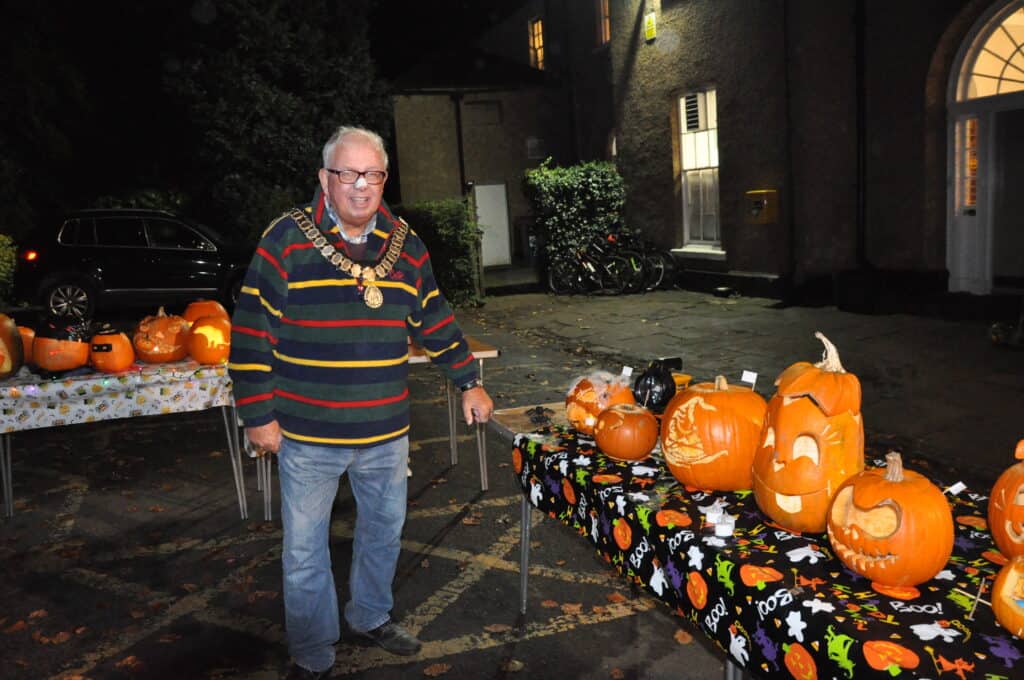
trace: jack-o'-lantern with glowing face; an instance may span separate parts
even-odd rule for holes
[[[993,612],[1000,625],[1013,635],[1019,638],[1024,638],[1024,556],[1017,556],[1001,569],[992,587],[991,601]]]
[[[1024,555],[1024,438],[1017,443],[1015,457],[1022,461],[1010,467],[998,478],[991,491],[988,509],[988,525],[998,548],[1005,557],[1012,558]]]
[[[931,579],[946,566],[951,554],[954,540],[954,524],[948,501],[942,491],[925,477],[915,472],[903,469],[900,453],[891,452],[886,455],[887,467],[864,470],[842,484],[835,495],[828,517],[828,535],[836,556],[851,570],[881,585],[895,587],[915,586]]]
[[[668,468],[681,483],[703,489],[732,491],[751,488],[752,478],[751,469],[754,455],[758,447],[767,409],[766,401],[749,387],[729,385],[723,376],[717,376],[715,383],[701,383],[690,387],[674,396],[666,408],[662,420],[661,438],[662,450]]]
[[[604,410],[615,404],[635,404],[635,398],[627,379],[623,376],[616,376],[604,371],[598,371],[580,378],[574,382],[567,395],[566,402],[566,416],[570,425],[579,432],[588,435],[593,435],[598,415]]]
[[[188,353],[194,360],[201,364],[212,365],[226,362],[230,353],[231,322],[227,318],[217,315],[213,315],[198,318],[194,321],[186,341]]]
[[[753,460],[753,489],[758,507],[777,524],[790,531],[819,533],[825,531],[829,504],[843,481],[864,469],[864,433],[860,410],[861,394],[859,381],[855,375],[844,370],[835,347],[821,332],[815,334],[825,345],[824,359],[816,364],[799,362],[785,369],[776,381],[776,394],[770,399],[762,439]]]

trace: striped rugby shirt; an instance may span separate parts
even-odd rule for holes
[[[357,280],[330,264],[305,236],[293,219],[285,215],[273,222],[262,236],[247,273],[233,317],[229,369],[238,413],[248,428],[277,420],[285,437],[314,445],[362,448],[374,446],[405,436],[409,431],[408,339],[415,341],[454,384],[462,386],[477,378],[476,364],[449,305],[437,287],[426,246],[410,228],[400,258],[385,279],[376,283],[384,296],[384,304],[375,310],[363,303]],[[399,222],[383,202],[377,213],[376,227],[367,240],[366,258],[376,263],[386,250],[389,235]],[[322,192],[318,188],[312,204],[303,209],[343,254],[349,249],[324,207]]]

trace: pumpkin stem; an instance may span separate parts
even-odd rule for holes
[[[893,451],[886,453],[886,461],[887,465],[884,480],[892,482],[902,482],[904,478],[902,460],[900,453]]]
[[[728,388],[728,384],[725,377],[721,375],[717,375],[715,379],[714,388],[717,391],[726,391]]]
[[[820,331],[816,331],[815,336],[824,344],[825,348],[822,360],[814,365],[817,367],[826,371],[838,373],[844,373],[846,372],[841,363],[838,351],[834,344]]]
[[[1016,459],[1020,460],[1024,460],[1024,438],[1018,441],[1016,446],[1015,455]]]

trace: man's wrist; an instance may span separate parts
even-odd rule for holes
[[[482,381],[478,378],[474,378],[474,379],[464,384],[459,386],[460,391],[464,393],[472,389],[483,386]]]

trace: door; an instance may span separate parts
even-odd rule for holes
[[[1001,111],[995,115],[993,154],[993,205],[992,209],[993,259],[993,288],[1024,290],[1024,192],[1020,191],[1024,184],[1024,110]]]
[[[504,183],[474,184],[474,196],[479,226],[483,230],[482,243],[482,263],[485,267],[511,264],[511,238],[509,224],[506,188]]]

